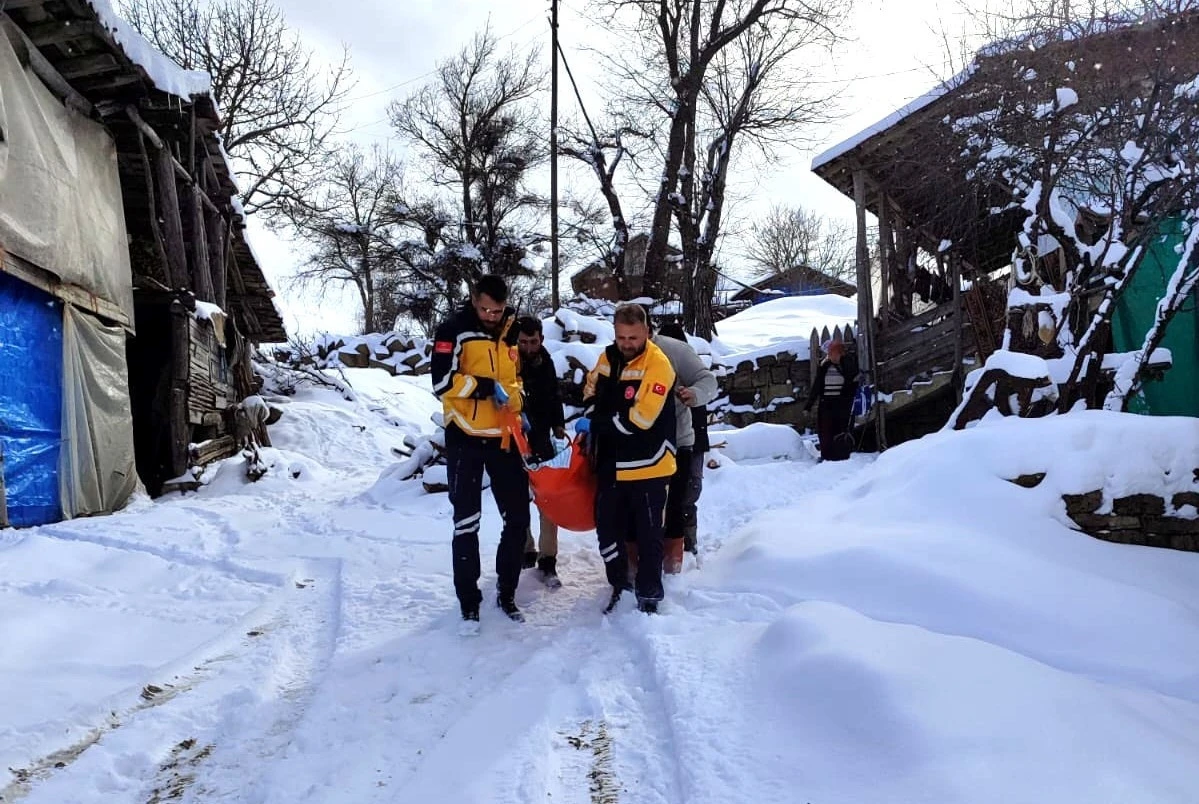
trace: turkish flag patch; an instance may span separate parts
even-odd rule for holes
[[[655,383],[652,388],[652,392],[659,395],[665,395],[667,391],[666,386],[659,383]]]
[[[632,400],[635,396],[635,390],[633,386],[627,386],[624,395],[626,400]]]
[[[435,341],[434,351],[438,354],[449,354],[453,352],[454,348],[453,342],[447,341]]]

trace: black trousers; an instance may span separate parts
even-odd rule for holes
[[[850,424],[853,402],[853,397],[822,397],[819,402],[817,421],[817,428],[822,459],[828,461],[848,460],[854,445]]]
[[[638,547],[638,564],[635,585],[638,600],[659,601],[663,598],[662,574],[664,521],[670,477],[631,481],[601,480],[596,497],[596,529],[607,578],[612,587],[623,588],[627,582],[628,567],[625,540],[634,541]]]
[[[676,457],[677,468],[675,474],[669,479],[669,488],[665,514],[665,538],[684,538],[687,521],[687,504],[692,477],[692,459],[693,449],[689,447],[677,448]]]
[[[490,477],[492,494],[504,522],[496,557],[497,589],[499,596],[508,597],[515,593],[521,572],[523,547],[530,520],[528,477],[516,449],[501,450],[499,438],[478,438],[466,434],[452,425],[446,431],[446,444],[449,496],[453,508],[454,530],[452,544],[454,585],[459,602],[464,609],[476,607],[482,598],[477,583],[481,573],[478,536],[481,517],[483,471]]]

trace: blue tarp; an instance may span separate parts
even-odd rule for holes
[[[48,523],[61,519],[59,480],[59,463],[62,423],[63,389],[62,304],[49,295],[4,273],[0,273],[0,445],[3,449],[5,492],[9,522],[17,527]]]

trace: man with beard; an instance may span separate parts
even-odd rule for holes
[[[517,343],[520,354],[520,373],[525,397],[524,411],[529,427],[528,439],[533,460],[539,462],[549,461],[555,457],[556,451],[551,436],[560,440],[566,438],[564,415],[558,377],[551,357],[544,347],[542,322],[535,317],[525,316],[516,321]],[[526,537],[524,559],[524,568],[537,566],[546,585],[552,589],[562,586],[557,574],[558,526],[542,512],[539,517],[538,544],[534,544],[531,528]]]
[[[477,585],[480,574],[479,538],[483,471],[490,477],[492,494],[504,522],[496,557],[497,604],[514,622],[524,619],[514,600],[520,574],[522,545],[529,525],[529,486],[520,455],[505,433],[507,412],[520,413],[523,401],[513,310],[505,305],[509,291],[502,277],[487,274],[475,283],[470,302],[438,327],[435,335],[431,369],[433,390],[443,403],[449,494],[453,509],[454,528],[452,544],[454,583],[465,627],[473,631],[477,626],[482,595]]]
[[[637,542],[639,558],[634,584],[640,612],[656,613],[664,594],[662,580],[664,516],[669,481],[676,471],[675,448],[676,420],[674,408],[675,372],[663,351],[651,342],[646,310],[636,304],[622,304],[614,314],[615,343],[607,348],[588,377],[584,394],[585,416],[576,423],[576,432],[587,432],[597,473],[596,529],[607,578],[613,589],[605,614],[614,610],[629,582],[625,539]]]

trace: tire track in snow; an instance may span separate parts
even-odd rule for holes
[[[257,665],[260,672],[223,698],[206,705],[216,714],[213,724],[198,737],[189,736],[184,742],[206,744],[206,754],[194,763],[186,794],[175,795],[173,800],[260,802],[269,794],[269,777],[273,763],[283,756],[330,664],[340,627],[341,565],[337,559],[309,560],[293,580],[292,600],[261,628],[258,637],[268,658]],[[153,785],[153,791],[169,788],[178,771],[165,765]]]
[[[288,727],[295,723],[318,674],[329,662],[337,626],[336,605],[340,582],[338,562],[311,562],[301,565],[286,586],[215,639],[165,668],[137,692],[124,693],[104,719],[83,727],[84,735],[13,772],[15,778],[0,793],[3,804],[28,798],[29,802],[62,802],[65,790],[73,804],[94,801],[146,804],[170,790],[177,801],[194,787],[219,744],[213,737],[235,712],[244,720],[259,718],[264,727],[254,745],[285,744]],[[131,791],[142,790],[131,800],[100,790],[90,777],[111,776],[111,767],[121,767]],[[192,757],[179,754],[180,746],[200,746]],[[245,701],[255,699],[265,702],[251,715]],[[237,785],[244,786],[245,772],[239,769]],[[78,791],[89,791],[93,798],[81,798]],[[154,761],[154,769],[144,767],[146,759]],[[179,770],[184,760],[188,771],[181,776]],[[246,800],[236,789],[233,800]]]

